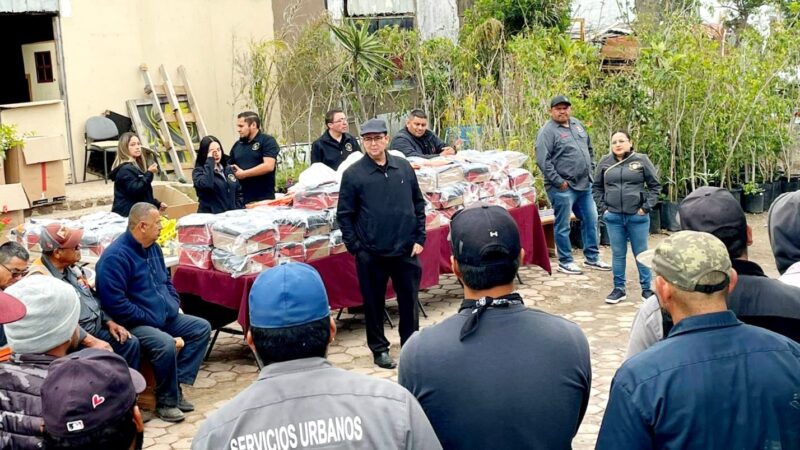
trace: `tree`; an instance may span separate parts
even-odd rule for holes
[[[568,29],[571,21],[570,14],[571,0],[476,0],[473,10],[467,11],[467,22],[466,33],[470,34],[473,28],[487,19],[491,18],[499,20],[503,25],[508,36],[516,35],[530,28],[540,27],[556,29],[563,32]]]

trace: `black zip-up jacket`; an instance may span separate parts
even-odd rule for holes
[[[345,160],[354,152],[361,152],[361,149],[356,139],[348,133],[344,133],[340,141],[336,141],[330,134],[327,129],[317,140],[313,142],[311,150],[311,164],[320,162],[328,166],[333,170],[337,170],[340,164]]]
[[[410,254],[414,243],[425,245],[425,203],[414,172],[409,163],[404,159],[390,155],[387,151],[387,162],[385,166],[378,166],[369,156],[365,156],[351,166],[344,172],[340,188],[337,212],[337,217],[342,233],[343,240],[349,252],[355,254],[360,251],[367,251],[382,256],[392,257]]]
[[[447,145],[442,141],[431,130],[426,130],[422,137],[418,138],[410,133],[407,127],[403,127],[392,139],[389,148],[400,151],[408,157],[419,157],[429,159],[438,156]]]
[[[632,152],[624,159],[618,162],[612,152],[605,155],[597,165],[593,186],[593,195],[601,214],[606,210],[615,213],[636,214],[640,208],[648,213],[656,205],[661,188],[654,166],[647,156],[639,153]]]
[[[109,174],[109,178],[114,182],[114,196],[112,208],[112,212],[116,213],[124,217],[128,216],[131,208],[135,203],[142,202],[151,203],[159,209],[161,202],[153,196],[152,182],[154,177],[153,173],[146,171],[142,171],[131,162],[126,162],[118,166]]]
[[[208,158],[204,165],[193,169],[192,177],[199,203],[198,212],[217,214],[232,210],[241,208],[241,198],[240,185],[229,165],[223,166],[223,171],[220,173],[215,170],[215,163],[213,158]]]

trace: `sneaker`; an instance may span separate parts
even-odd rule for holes
[[[563,264],[559,263],[557,267],[557,271],[567,274],[572,275],[578,275],[583,273],[579,266],[573,262],[567,264]]]
[[[609,295],[605,298],[605,303],[610,304],[616,304],[626,299],[626,293],[624,289],[617,287],[615,287]]]
[[[646,289],[642,291],[641,295],[642,301],[645,301],[656,294],[650,289]]]
[[[610,271],[612,266],[606,263],[601,260],[594,261],[594,262],[586,260],[584,262],[585,265],[590,267],[596,270],[605,271]]]
[[[185,415],[181,410],[176,407],[164,406],[157,406],[155,413],[158,418],[164,421],[173,423],[180,422],[185,420]]]

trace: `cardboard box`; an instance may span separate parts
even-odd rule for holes
[[[24,210],[28,208],[29,204],[24,190],[21,184],[6,184],[0,186],[0,219],[10,218],[11,219],[0,234],[0,243],[6,242],[8,233],[15,227],[24,222]]]
[[[62,161],[70,158],[69,157],[63,136],[24,138],[24,148],[13,148],[7,152],[5,163],[5,174],[6,182],[10,184],[21,183],[31,207],[65,201],[65,181],[64,170]]]
[[[154,197],[160,201],[168,205],[167,210],[162,214],[171,219],[178,219],[189,214],[196,213],[199,205],[198,202],[194,201],[186,195],[178,190],[167,185],[153,185],[153,191]]]

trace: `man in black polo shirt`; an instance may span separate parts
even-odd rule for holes
[[[450,155],[455,154],[455,149],[448,146],[442,141],[432,132],[428,128],[428,122],[426,113],[419,109],[415,109],[410,112],[405,127],[394,136],[389,147],[391,149],[400,151],[408,157],[415,156],[413,157],[432,158],[438,156]]]
[[[463,285],[465,298],[457,314],[414,335],[401,352],[398,382],[417,397],[444,448],[473,449],[569,449],[586,411],[591,387],[591,367],[588,341],[579,326],[560,317],[525,307],[522,297],[514,291],[513,282],[523,255],[517,225],[507,211],[500,207],[479,204],[456,214],[451,223],[452,266],[455,275]]]
[[[321,162],[336,171],[340,164],[349,156],[354,152],[362,152],[357,140],[352,135],[347,132],[349,128],[348,120],[342,109],[332,109],[325,114],[326,130],[317,140],[313,142],[311,150],[311,164]]]
[[[255,112],[247,111],[237,115],[237,128],[240,138],[232,148],[229,162],[242,188],[244,204],[267,199],[274,199],[275,179],[275,174],[277,159],[280,150],[275,138],[262,132],[260,128],[261,122],[259,116]]]
[[[337,217],[347,250],[355,256],[360,289],[364,305],[368,346],[373,353],[375,364],[383,368],[395,368],[396,364],[389,355],[389,343],[384,334],[383,317],[388,279],[392,278],[400,315],[399,332],[402,346],[418,328],[417,298],[421,274],[421,267],[417,257],[423,250],[425,239],[425,203],[414,172],[409,163],[401,157],[390,155],[386,150],[387,140],[387,128],[384,120],[372,119],[362,125],[361,132],[366,155],[345,170],[341,184],[337,212]]]

